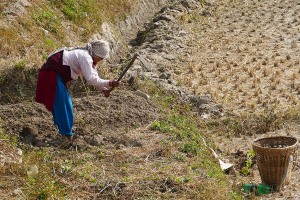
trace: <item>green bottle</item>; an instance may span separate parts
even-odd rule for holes
[[[259,184],[257,187],[257,193],[258,195],[269,194],[271,192],[271,188],[267,185],[263,184]]]
[[[254,184],[250,183],[252,184],[245,184],[243,185],[243,189],[245,193],[255,193],[257,195],[269,194],[271,192],[271,188],[267,185],[263,184],[259,184],[259,185]]]
[[[256,185],[254,184],[244,184],[243,187],[244,192],[247,193],[253,193],[254,190],[255,192]]]

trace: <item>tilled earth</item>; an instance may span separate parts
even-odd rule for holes
[[[116,148],[120,145],[128,146],[135,142],[129,139],[123,138],[117,133],[124,132],[131,128],[146,125],[155,120],[158,116],[157,110],[151,101],[137,95],[132,92],[123,90],[113,92],[110,98],[105,98],[102,94],[79,98],[74,98],[73,101],[75,118],[74,131],[78,143],[80,143],[80,148],[88,148],[92,145],[97,146],[106,141]],[[55,126],[53,125],[52,114],[45,109],[41,104],[29,103],[24,103],[1,106],[1,118],[4,122],[4,127],[8,128],[10,133],[14,135],[19,135],[22,141],[27,144],[39,147],[46,146],[58,147],[62,143],[61,138]]]

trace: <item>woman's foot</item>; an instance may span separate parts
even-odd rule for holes
[[[62,141],[61,145],[63,148],[67,148],[67,149],[72,147],[76,141],[76,138],[74,137],[74,133],[73,135],[62,135]]]

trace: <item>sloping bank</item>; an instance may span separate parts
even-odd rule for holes
[[[133,52],[138,52],[147,61],[147,67],[140,62],[140,64],[133,67],[131,73],[131,78],[138,78],[144,80],[150,79],[166,90],[175,95],[185,102],[192,104],[195,112],[196,112],[204,118],[206,118],[212,115],[217,116],[223,115],[224,109],[222,105],[213,103],[210,95],[201,96],[194,94],[193,89],[191,86],[184,83],[178,82],[177,76],[185,76],[188,80],[191,66],[188,60],[192,53],[189,44],[195,37],[193,31],[186,28],[185,23],[185,18],[191,18],[195,16],[204,18],[210,15],[213,11],[216,4],[210,1],[205,1],[206,3],[202,1],[186,0],[188,1],[173,1],[173,3],[163,8],[149,21],[145,24],[143,29],[139,31],[135,40],[131,42]]]
[[[91,38],[104,38],[110,41],[112,49],[111,57],[108,64],[114,67],[122,67],[116,63],[121,63],[124,57],[129,57],[138,52],[140,54],[144,56],[145,60],[149,63],[150,67],[146,68],[140,63],[136,62],[130,73],[133,78],[153,80],[163,87],[181,98],[185,101],[193,104],[196,111],[205,117],[211,114],[218,115],[222,114],[223,110],[222,105],[215,105],[211,100],[210,96],[201,97],[194,95],[191,88],[176,81],[176,76],[189,76],[182,69],[187,67],[188,63],[184,62],[184,58],[189,56],[188,42],[193,36],[193,32],[184,29],[181,19],[189,15],[195,10],[204,18],[210,11],[215,5],[208,0],[204,5],[203,1],[189,0],[184,1],[150,0],[138,1],[137,5],[133,8],[131,16],[127,16],[125,20],[115,25],[105,22],[98,29]],[[42,59],[33,63],[25,64],[22,60],[31,59],[26,57],[37,51],[29,47],[23,51],[24,57],[18,63],[9,62],[10,66],[1,66],[0,79],[1,92],[0,103],[5,104],[16,103],[29,100],[34,97],[37,72],[43,61]],[[25,10],[33,5],[29,1],[24,0],[12,2],[8,5],[5,12],[6,21],[8,25],[16,23],[14,18],[21,15],[30,15]],[[76,87],[79,93],[85,91],[80,81]],[[79,42],[77,37],[72,37],[75,33],[69,33],[70,40],[74,38],[73,44]],[[13,54],[5,60],[13,61]],[[21,54],[16,56],[20,58]]]
[[[176,81],[176,76],[184,76],[188,64],[184,58],[189,56],[190,52],[188,42],[194,37],[193,32],[184,28],[182,19],[196,11],[198,16],[205,17],[210,15],[215,5],[214,1],[191,0],[179,1],[175,0],[171,1],[148,1],[140,1],[135,10],[133,15],[122,22],[115,28],[110,27],[108,23],[103,23],[102,28],[104,37],[111,41],[113,45],[113,62],[121,59],[128,50],[131,56],[135,53],[141,54],[145,63],[139,62],[129,71],[131,80],[136,79],[149,79],[154,81],[163,88],[175,95],[179,97],[184,101],[192,104],[196,112],[205,118],[214,115],[220,116],[224,111],[222,105],[214,104],[209,95],[205,96],[194,95],[192,88],[181,84]],[[122,39],[118,35],[120,34]]]
[[[125,21],[110,23],[115,8],[108,8],[113,10],[110,17],[106,18],[102,16],[97,19],[92,19],[94,13],[90,13],[89,17],[92,25],[87,26],[90,30],[85,30],[81,27],[80,20],[75,17],[82,17],[81,15],[86,14],[84,8],[76,13],[76,6],[80,6],[80,3],[70,1],[36,2],[26,0],[14,1],[5,1],[1,2],[0,12],[2,12],[0,20],[0,30],[3,35],[1,39],[3,45],[0,50],[4,52],[0,57],[0,85],[1,87],[0,104],[6,104],[22,102],[32,98],[34,95],[37,71],[45,60],[46,56],[55,49],[64,46],[68,46],[85,45],[87,41],[93,38],[103,38],[109,40],[112,50],[111,56],[108,62],[116,64],[128,54],[128,44],[135,36],[137,32],[144,22],[152,18],[155,13],[169,2],[165,0],[159,0],[127,1],[131,3],[137,2],[130,10],[131,14],[123,10]],[[70,10],[63,11],[63,8],[57,8],[61,4]],[[97,20],[104,23],[98,25]],[[84,37],[88,34],[89,38]],[[89,7],[91,3],[87,3]],[[68,15],[67,11],[71,12]]]

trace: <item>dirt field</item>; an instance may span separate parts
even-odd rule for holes
[[[195,30],[195,36],[190,43],[192,47],[190,62],[196,67],[191,75],[194,79],[192,87],[201,93],[210,93],[217,102],[221,102],[234,113],[244,114],[254,112],[258,112],[272,106],[276,107],[277,112],[284,112],[290,108],[297,110],[299,103],[299,69],[300,37],[299,33],[300,27],[299,17],[300,3],[294,0],[282,1],[283,0],[265,1],[254,0],[232,1],[223,0],[211,5],[209,12],[213,15],[200,23],[191,24],[190,30]],[[246,152],[252,148],[252,143],[255,139],[268,136],[283,135],[293,136],[300,140],[299,127],[299,120],[292,124],[284,124],[281,130],[257,135],[245,135],[242,131],[238,137],[219,135],[215,135],[215,142],[230,160],[234,160],[234,154],[239,151]],[[275,193],[261,199],[300,199],[300,189],[299,184],[300,176],[299,165],[292,174],[292,182],[279,193]],[[260,178],[256,168],[254,177],[249,179],[249,182],[259,182]]]

